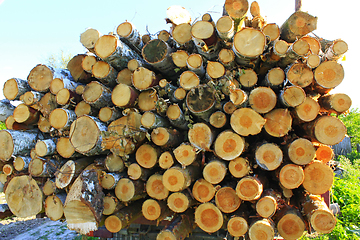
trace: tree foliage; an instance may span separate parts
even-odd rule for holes
[[[68,62],[72,59],[73,55],[74,54],[68,53],[64,52],[66,51],[60,50],[60,52],[55,54],[56,53],[53,53],[51,54],[42,61],[44,64],[49,65],[55,68],[57,68],[66,69],[67,67]]]
[[[360,113],[359,109],[352,109],[348,114],[339,116],[339,119],[342,120],[345,125],[347,129],[347,134],[352,138],[351,141],[354,148],[357,145],[355,144],[360,144]]]

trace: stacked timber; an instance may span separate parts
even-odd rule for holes
[[[68,69],[55,69],[50,66],[39,64],[32,69],[27,79],[11,78],[4,85],[3,91],[6,98],[0,102],[1,120],[6,122],[7,129],[0,131],[0,155],[2,171],[0,177],[10,211],[21,218],[44,212],[52,220],[66,219],[68,228],[85,234],[95,230],[102,224],[111,232],[117,232],[142,218],[156,223],[168,222],[156,239],[183,239],[191,234],[193,227],[197,226],[209,234],[224,229],[234,237],[246,236],[253,240],[273,239],[276,232],[286,239],[300,238],[306,230],[328,233],[335,227],[336,219],[320,196],[331,188],[333,181],[333,171],[326,163],[334,157],[330,146],[342,141],[346,133],[344,124],[331,114],[343,114],[351,107],[351,99],[345,94],[332,94],[331,90],[340,84],[344,77],[343,66],[336,61],[347,51],[347,43],[340,39],[329,41],[308,34],[316,28],[316,18],[305,12],[295,11],[281,27],[274,23],[266,23],[261,16],[258,4],[254,1],[250,6],[251,17],[244,18],[249,7],[248,0],[225,0],[224,14],[216,23],[208,12],[194,24],[185,8],[171,7],[167,12],[171,29],[162,31],[155,37],[147,35],[142,36],[131,22],[120,23],[115,34],[101,35],[96,29],[89,29],[82,33],[80,41],[90,52],[74,56],[68,64]],[[10,101],[22,101],[15,108]]]

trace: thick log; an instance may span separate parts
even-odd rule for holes
[[[262,219],[254,220],[254,222],[250,224],[248,233],[251,240],[270,240],[274,239],[275,233],[275,226],[274,222],[270,219],[267,219],[266,218]]]
[[[120,179],[116,185],[115,190],[115,194],[117,198],[123,202],[126,202],[135,201],[139,199],[144,198],[145,196],[144,182],[143,182],[139,180],[134,181],[129,179],[129,178],[124,177]]]
[[[277,211],[277,210],[283,202],[281,194],[275,190],[271,189],[265,189],[260,199],[257,201],[255,209],[258,214],[259,215],[264,218],[269,218],[273,216]]]
[[[97,230],[100,222],[103,209],[103,202],[104,194],[101,187],[99,183],[98,176],[96,170],[84,170],[80,175],[75,181],[71,187],[66,198],[64,206],[64,214],[66,218],[68,228],[72,230],[76,230],[82,234],[86,234],[92,231]]]
[[[141,91],[146,90],[157,85],[158,85],[160,78],[152,71],[148,69],[143,67],[139,67],[133,72],[132,79],[132,84],[137,90]]]
[[[244,201],[250,201],[259,199],[263,191],[263,183],[261,182],[259,178],[252,176],[246,176],[241,179],[238,182],[235,190],[240,199]]]
[[[139,94],[138,99],[138,108],[143,111],[148,111],[155,110],[158,104],[159,105],[161,104],[158,102],[159,98],[156,90],[152,88],[149,89],[144,91],[143,91]]]
[[[0,130],[0,144],[1,148],[0,153],[0,160],[5,161],[9,161],[12,156],[24,156],[29,155],[30,150],[35,147],[36,143],[38,139],[43,139],[43,136],[37,131],[31,130],[27,131],[5,130]]]
[[[20,96],[21,96],[27,92],[32,90],[31,89],[27,81],[19,78],[12,78],[10,79],[9,79],[4,83],[3,90],[4,97],[9,100],[20,100]]]
[[[46,198],[44,203],[45,213],[47,217],[54,221],[60,220],[63,216],[64,212],[64,208],[63,204],[65,203],[66,197],[66,193],[62,193],[62,194],[53,195],[49,196]]]
[[[287,165],[282,166],[280,170],[278,178],[283,187],[287,189],[295,189],[297,188],[303,183],[304,179],[304,172],[302,167],[294,164],[285,164]]]
[[[190,112],[197,117],[206,121],[207,121],[214,110],[216,101],[215,93],[212,88],[207,85],[199,85],[199,86],[190,90],[186,97],[186,105]]]
[[[3,99],[4,100],[0,100],[0,120],[1,122],[5,122],[9,116],[12,116],[15,108],[10,102],[10,101]]]
[[[217,184],[221,182],[224,179],[227,172],[227,167],[224,161],[221,160],[216,158],[217,157],[213,157],[205,166],[203,169],[203,175],[204,179],[212,184]]]
[[[73,160],[69,160],[61,166],[61,168],[57,171],[56,176],[55,183],[57,188],[62,189],[63,189],[70,185],[81,173],[84,169],[92,163],[93,163],[94,159],[92,158],[80,158],[82,159]]]
[[[207,63],[206,70],[206,74],[207,78],[214,79],[218,79],[224,76],[225,72],[225,68],[222,63],[214,61],[208,61]]]
[[[330,166],[327,165],[319,161],[313,161],[313,162],[307,165],[304,169],[304,179],[303,186],[310,194],[314,194],[319,195],[324,193],[328,191],[331,187],[333,183],[334,179],[334,174]]]
[[[38,122],[40,114],[40,112],[35,109],[24,104],[20,104],[14,109],[13,114],[14,120],[18,123],[22,123],[26,125],[32,125]]]
[[[165,188],[172,192],[178,192],[183,190],[187,188],[191,185],[191,183],[195,181],[199,175],[199,169],[197,166],[191,165],[184,168],[183,168],[179,166],[174,166],[166,170],[163,175],[162,181]]]
[[[192,190],[193,197],[198,201],[202,203],[208,202],[214,197],[217,190],[216,189],[213,184],[209,183],[209,182],[202,178],[199,178],[194,184]]]
[[[262,129],[265,124],[266,120],[258,113],[252,109],[248,108],[242,108],[235,110],[231,116],[230,120],[230,124],[232,128],[235,132],[241,136],[255,135],[261,132]]]
[[[276,220],[276,226],[279,233],[283,238],[288,239],[296,239],[301,238],[301,237],[304,233],[306,226],[304,222],[303,218],[299,210],[294,207],[289,207],[288,206],[281,208],[281,209],[277,214],[277,216],[275,216]]]
[[[10,179],[8,184],[5,190],[5,198],[8,205],[12,213],[19,217],[23,218],[28,217],[35,215],[39,213],[43,210],[43,194],[36,181],[32,177],[27,175],[21,176],[16,176]]]
[[[82,96],[85,102],[89,104],[95,108],[99,109],[106,106],[109,106],[109,102],[111,102],[111,90],[99,82],[95,81],[93,81],[86,85],[85,90]]]
[[[285,70],[286,74],[286,77],[287,81],[296,86],[302,87],[303,88],[308,86],[313,82],[314,76],[314,75],[311,69],[304,64],[302,63],[295,63],[291,65]]]
[[[56,149],[57,139],[55,138],[50,139],[38,140],[35,146],[35,152],[38,156],[42,157],[55,154],[56,153]]]
[[[287,151],[289,159],[294,163],[298,165],[305,165],[311,162],[315,157],[316,150],[311,141],[308,140],[304,138],[298,138],[290,143],[288,146]]]
[[[195,223],[204,231],[208,233],[212,233],[218,231],[222,226],[224,221],[222,212],[213,204],[208,202],[207,203],[203,203],[198,206],[195,211]]]
[[[265,115],[264,117],[266,121],[265,125],[264,123],[264,128],[267,133],[271,136],[276,137],[282,137],[288,134],[292,127],[292,118],[289,110],[287,109],[283,109],[279,108],[273,110]]]
[[[347,95],[342,93],[338,93],[336,94],[332,94],[321,96],[318,100],[319,106],[320,104],[321,110],[319,111],[324,111],[337,114],[338,115],[343,113],[349,110],[350,108],[352,103],[351,98]]]
[[[316,29],[317,25],[317,17],[314,17],[309,14],[305,12],[300,11],[296,11],[283,23],[280,29],[281,33],[281,39],[282,39],[290,43]]]
[[[193,228],[193,218],[190,216],[193,215],[193,212],[187,212],[185,213],[177,216],[173,218],[173,220],[162,230],[161,230],[157,236],[156,240],[165,240],[169,239],[173,240],[177,239],[178,240],[184,240],[191,232]]]
[[[231,187],[226,186],[221,188],[216,192],[215,197],[215,202],[217,207],[224,213],[230,213],[234,212],[240,207],[241,201],[239,197],[237,195],[235,190]]]
[[[136,150],[135,157],[137,162],[141,167],[148,168],[153,168],[158,162],[158,161],[160,154],[160,149],[149,144],[146,143],[142,145]]]
[[[335,61],[325,61],[327,62],[323,62],[315,69],[314,74],[315,84],[314,88],[315,88],[317,92],[322,93],[322,94],[327,93],[332,89],[339,85],[342,82],[344,78],[344,70],[341,64],[340,64]]]
[[[213,146],[216,155],[222,159],[225,160],[229,161],[234,159],[240,156],[245,149],[245,139],[237,134],[230,130],[226,130],[218,134],[214,143],[214,148]]]
[[[138,92],[131,86],[121,83],[120,82],[113,90],[111,96],[112,103],[116,106],[121,107],[132,107],[134,106],[138,96]]]
[[[168,199],[167,200],[167,205],[171,211],[172,211],[176,213],[182,213],[184,212],[192,206],[195,202],[189,191],[185,190],[182,192],[175,192],[169,195]]]
[[[93,76],[97,79],[103,84],[110,87],[114,87],[117,83],[117,81],[116,80],[118,75],[118,71],[108,63],[103,61],[97,61],[92,67],[92,72]]]
[[[240,157],[238,157],[230,161],[228,167],[229,171],[233,177],[237,178],[241,178],[249,174],[251,170],[251,168],[249,162],[246,158]]]
[[[263,169],[267,171],[271,171],[277,169],[281,164],[283,160],[283,153],[279,146],[277,144],[273,143],[264,143],[257,147],[255,151],[255,159],[257,164]]]
[[[249,104],[253,110],[254,109],[257,112],[261,114],[270,112],[275,106],[277,101],[277,97],[275,93],[271,88],[267,87],[257,87],[250,92],[249,97]]]
[[[163,183],[163,175],[157,174],[153,174],[155,175],[150,176],[147,182],[146,183],[146,193],[152,198],[159,200],[163,200],[167,198],[169,194],[169,190],[166,188],[165,187]]]
[[[61,130],[66,130],[70,129],[71,124],[76,120],[77,116],[74,111],[68,109],[62,108],[56,108],[58,109],[53,110],[50,115],[49,118],[50,125],[56,129]]]

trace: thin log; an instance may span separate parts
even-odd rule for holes
[[[64,108],[73,109],[74,109],[77,104],[82,100],[81,95],[80,95],[73,91],[64,88],[60,90],[59,90],[57,94],[56,95],[56,101],[60,106],[61,104]]]
[[[99,120],[103,121],[101,122],[109,123],[116,120],[117,119],[121,117],[122,117],[122,115],[121,111],[120,111],[114,107],[104,107],[100,109],[98,117],[99,117]]]
[[[324,52],[324,58],[325,58],[330,61],[336,61],[342,57],[347,51],[348,49],[348,45],[344,40],[338,39],[333,41],[332,40],[331,44],[328,44],[328,47],[324,48],[326,49]]]
[[[97,56],[91,53],[87,53],[85,57],[83,59],[81,65],[84,71],[89,72],[87,73],[92,73],[92,66],[100,59]]]
[[[179,131],[175,129],[166,128],[160,127],[159,127],[152,130],[151,135],[151,139],[154,144],[163,148],[169,148],[177,146],[181,143],[181,135]]]
[[[256,206],[256,211],[261,217],[265,218],[269,218],[273,216],[275,214],[282,203],[282,197],[280,193],[275,190],[271,189],[265,189],[260,199],[257,201]]]
[[[188,138],[190,143],[196,148],[200,150],[207,151],[209,151],[212,144],[215,139],[215,133],[207,124],[203,123],[197,123],[193,125],[192,126],[188,132]]]
[[[62,108],[56,108],[58,109],[53,110],[50,115],[49,118],[50,125],[56,129],[61,130],[66,130],[70,129],[71,124],[76,120],[77,116],[74,111],[68,109]]]
[[[284,57],[280,59],[279,64],[281,67],[285,67],[295,62],[299,59],[306,56],[309,53],[310,49],[309,43],[305,40],[301,38],[301,39],[296,40],[295,42],[288,47],[286,53]],[[305,64],[304,64],[305,66],[307,65]]]
[[[107,173],[105,172],[101,175],[100,180],[100,184],[104,190],[105,189],[110,190],[115,188],[117,185],[120,179],[124,178],[126,175],[122,173],[115,172],[111,172]]]
[[[283,166],[282,166],[279,173],[279,180],[282,185],[283,186],[288,189],[295,189],[297,188],[303,183],[304,179],[304,172],[302,167],[295,164],[287,164]]]
[[[227,41],[231,41],[235,33],[235,26],[234,21],[231,17],[227,16],[223,16],[219,18],[216,23],[216,30],[218,34],[219,37],[223,40]]]
[[[84,47],[88,49],[90,52],[95,53],[95,51],[94,49],[96,41],[100,38],[101,34],[98,30],[92,28],[88,28],[87,30],[83,32],[80,36],[80,41]]]
[[[319,111],[324,111],[337,114],[341,114],[349,110],[351,106],[352,102],[351,98],[347,95],[342,93],[338,93],[336,94],[332,94],[321,96],[318,100],[319,106],[320,104],[321,110]]]
[[[310,163],[315,157],[316,150],[312,142],[304,138],[298,138],[290,143],[288,146],[287,151],[289,158],[292,162],[298,165],[305,165]]]
[[[230,235],[234,237],[240,237],[245,235],[248,231],[248,224],[247,217],[242,214],[237,214],[238,211],[234,213],[234,214],[229,220],[227,223],[227,230],[228,230]]]
[[[93,80],[93,78],[92,74],[89,73],[84,70],[82,66],[82,62],[86,56],[86,54],[77,54],[68,62],[67,67],[74,81],[84,83],[84,84],[88,83]]]
[[[261,182],[259,178],[252,176],[246,176],[241,179],[238,182],[235,190],[240,199],[244,201],[250,201],[259,199],[263,191],[263,183]]]
[[[64,211],[63,207],[64,208],[63,204],[65,203],[66,196],[66,192],[62,194],[52,195],[47,197],[44,204],[45,212],[46,216],[52,220],[52,221],[56,221],[61,219],[63,217]]]
[[[84,115],[96,115],[96,114],[98,110],[93,107],[89,104],[84,101],[80,101],[76,106],[74,111],[78,118]]]
[[[183,112],[178,104],[173,104],[169,106],[166,112],[166,114],[171,124],[177,128],[184,130],[186,130],[188,129],[189,121],[187,121]]]
[[[28,106],[24,104],[19,104],[14,110],[13,114],[14,120],[18,123],[22,123],[26,125],[31,125],[37,123],[39,119],[40,113],[40,112],[31,107]]]
[[[256,84],[258,80],[258,77],[256,73],[253,69],[246,69],[241,71],[242,74],[240,75],[239,80],[240,84],[247,89],[253,88]]]
[[[174,159],[175,160],[174,154],[170,151],[166,151],[162,153],[161,154],[158,161],[159,162],[159,166],[163,169],[167,169],[171,167],[175,163]]]
[[[199,53],[200,54],[209,60],[213,60],[217,57],[218,53],[220,50],[219,46],[219,42],[216,36],[216,32],[215,28],[213,24],[207,21],[200,20],[196,22],[191,26],[191,34],[196,47]]]
[[[183,143],[173,150],[174,155],[177,161],[183,166],[188,166],[192,164],[197,158],[198,155],[195,147],[188,143]]]
[[[212,88],[207,85],[199,85],[199,86],[190,90],[186,97],[186,105],[190,112],[197,117],[206,121],[207,121],[214,110],[216,101],[215,93]]]
[[[81,154],[76,152],[75,149],[71,143],[69,137],[60,137],[57,142],[56,146],[56,150],[58,154],[64,158],[72,158],[81,156]]]
[[[285,80],[285,74],[283,70],[279,67],[275,68],[273,68],[269,70],[265,76],[265,85],[270,87],[273,88],[277,88],[281,87]]]
[[[255,135],[261,132],[262,129],[266,121],[260,114],[249,108],[242,108],[235,110],[231,116],[230,120],[230,124],[232,128],[235,132],[241,136]]]
[[[104,197],[104,209],[102,214],[105,215],[111,215],[116,212],[117,212],[121,209],[125,207],[125,204],[120,201],[116,196],[112,194],[108,194],[108,195]]]
[[[205,70],[203,58],[200,54],[194,53],[190,55],[189,56],[186,61],[187,67],[198,76],[201,78],[205,75]]]
[[[171,215],[170,211],[166,204],[166,202],[162,201],[158,201],[154,199],[148,199],[146,200],[145,200],[142,206],[142,213],[145,218],[151,221],[157,220],[157,222],[159,222],[170,215]]]
[[[142,167],[138,164],[137,163],[133,163],[128,166],[127,171],[128,177],[132,180],[139,180],[146,181],[150,176],[154,172],[150,169],[147,169]]]
[[[334,152],[332,148],[330,146],[322,144],[319,144],[315,145],[316,149],[316,153],[315,158],[318,160],[322,161],[323,163],[327,163],[334,158]]]
[[[52,177],[60,166],[61,162],[62,163],[61,161],[59,162],[53,159],[46,159],[38,157],[36,157],[31,160],[31,161],[28,168],[29,174],[35,177]]]
[[[262,32],[271,39],[270,40],[270,41],[274,41],[278,39],[280,36],[280,30],[279,26],[275,23],[268,23],[262,28]]]
[[[153,112],[148,111],[144,113],[141,118],[141,125],[150,130],[152,129],[159,128],[169,127],[170,124],[169,124],[168,120],[157,114]]]
[[[247,0],[226,0],[223,7],[223,15],[229,16],[234,20],[235,24],[235,31],[239,31],[242,27],[243,23],[243,19],[246,14],[247,10],[248,12],[249,5]]]
[[[50,155],[54,155],[52,154],[56,153],[56,147],[57,139],[55,138],[51,139],[38,140],[35,146],[35,152],[38,156],[42,157]]]
[[[249,97],[249,104],[253,110],[254,109],[257,112],[262,114],[270,112],[275,106],[277,101],[277,97],[275,93],[271,88],[267,87],[257,87],[250,92]]]
[[[259,240],[270,240],[274,239],[275,235],[275,226],[274,222],[270,219],[267,219],[263,218],[265,219],[260,219],[256,220],[251,224],[250,224],[248,233],[250,238],[250,239]]]
[[[176,25],[173,30],[172,33],[173,38],[179,46],[180,48],[187,49],[193,47],[192,37],[191,32],[191,27],[190,23],[182,23],[177,25]]]
[[[228,122],[228,119],[226,115],[223,111],[216,111],[210,115],[209,120],[210,125],[214,127],[219,129],[224,127]]]
[[[45,94],[38,103],[34,106],[32,107],[36,107],[37,110],[41,112],[44,117],[48,118],[51,112],[58,107],[58,105],[56,101],[56,96],[49,92]]]
[[[140,110],[144,111],[148,111],[155,110],[157,106],[157,105],[161,105],[158,103],[159,98],[156,90],[151,88],[151,89],[146,90],[141,92],[138,97],[138,106]]]
[[[105,159],[105,166],[108,171],[113,172],[121,172],[125,169],[124,160],[119,156],[113,153],[110,153]]]
[[[82,96],[85,102],[89,104],[95,108],[99,109],[103,107],[108,106],[111,101],[111,90],[99,82],[95,81],[93,81],[86,85],[85,90]]]
[[[116,31],[122,41],[123,41],[130,46],[132,46],[132,48],[140,54],[140,50],[141,50],[143,46],[143,41],[142,43],[141,37],[139,32],[133,24],[133,23],[127,21],[122,23],[117,27]]]
[[[31,160],[31,157],[27,156],[17,156],[14,161],[13,164],[14,167],[16,171],[25,171],[29,168],[28,167]]]
[[[220,62],[226,69],[230,69],[234,68],[236,64],[235,61],[235,56],[234,52],[230,49],[228,49],[224,48],[220,50],[218,57]]]
[[[198,201],[202,203],[208,202],[215,196],[216,190],[213,184],[209,183],[209,182],[202,178],[199,178],[194,184],[192,190],[193,197]]]
[[[160,79],[159,78],[154,72],[148,69],[143,67],[139,67],[133,72],[132,79],[132,84],[137,90],[141,91],[146,90],[157,85],[158,85]]]
[[[20,100],[25,104],[29,106],[35,104],[40,101],[40,100],[44,95],[44,94],[34,91],[29,91],[20,96]]]
[[[318,115],[320,111],[320,106],[318,102],[314,99],[309,96],[307,97],[306,97],[303,103],[295,107],[295,108],[292,112],[293,117],[294,115],[294,120],[302,122],[310,122],[314,120]]]
[[[155,147],[154,147],[151,145],[146,143],[142,145],[136,150],[136,152],[135,157],[137,162],[141,167],[148,168],[152,168],[157,164],[159,156],[160,156],[160,152],[159,148]]]
[[[6,164],[2,167],[2,171],[5,175],[9,176],[13,174],[14,172],[14,168],[12,164]]]

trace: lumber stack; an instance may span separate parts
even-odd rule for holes
[[[94,29],[88,29],[80,35],[80,41],[89,52],[73,56],[66,69],[57,69],[41,64],[34,67],[26,80],[15,78],[7,80],[3,89],[6,99],[0,102],[2,120],[6,122],[7,130],[0,131],[1,179],[9,208],[13,214],[24,218],[44,211],[51,220],[66,219],[69,228],[85,234],[95,230],[102,224],[111,232],[117,232],[141,218],[158,223],[168,222],[156,239],[185,239],[196,225],[209,234],[224,228],[234,237],[247,235],[250,239],[273,239],[278,232],[284,239],[297,239],[306,231],[331,232],[335,225],[336,219],[320,196],[329,190],[333,182],[333,170],[326,164],[334,157],[330,146],[339,143],[346,134],[345,125],[332,114],[343,114],[351,107],[351,99],[345,94],[332,94],[331,90],[340,84],[344,77],[343,66],[336,61],[347,51],[347,43],[340,39],[329,41],[310,35],[316,27],[316,17],[301,11],[294,12],[282,26],[272,23],[266,23],[256,2],[250,4],[245,0],[225,0],[223,17],[215,22],[208,12],[194,23],[185,8],[171,7],[167,11],[170,30],[161,31],[158,35],[143,35],[129,22],[120,23],[115,34],[103,35]],[[22,101],[15,108],[10,101]],[[245,16],[250,7],[251,16]]]

